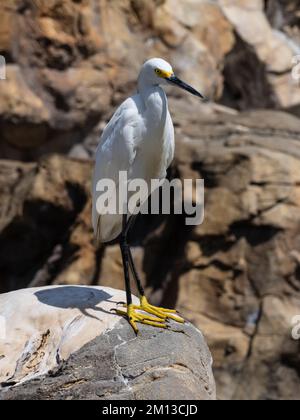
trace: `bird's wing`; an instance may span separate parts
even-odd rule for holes
[[[96,189],[97,184],[100,180],[107,179],[114,181],[116,186],[118,186],[119,176],[119,171],[126,171],[130,181],[130,172],[135,159],[144,126],[143,119],[138,109],[137,99],[134,97],[126,100],[118,109],[104,130],[98,147],[96,153],[96,158],[93,183],[93,225],[95,234],[98,241],[101,239],[100,224],[101,217],[96,208],[96,204],[99,193]]]
[[[174,128],[171,116],[169,112],[168,111],[167,119],[166,130],[165,134],[167,138],[166,139],[166,143],[169,146],[166,154],[165,161],[165,166],[168,170],[174,158],[175,148],[175,137]]]

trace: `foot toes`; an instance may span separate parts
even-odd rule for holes
[[[142,313],[138,313],[136,311],[134,314],[134,318],[137,322],[141,322],[148,321],[158,323],[164,323],[165,321],[165,319],[163,319],[156,317],[149,316]]]
[[[111,312],[116,313],[119,311],[115,308],[111,308],[110,311]]]
[[[178,316],[170,315],[169,314],[168,318],[173,320],[179,323],[185,323],[185,320],[182,318]]]
[[[149,305],[150,309],[151,310],[147,309],[148,312],[150,312],[154,313],[161,318],[166,319],[171,319],[177,322],[181,323],[185,323],[184,319],[179,316],[177,311],[175,310],[170,310],[165,308],[155,307],[151,306],[153,305]]]
[[[111,309],[110,312],[114,312],[115,314],[126,318],[127,316],[128,318],[128,316],[127,312],[116,309]]]
[[[167,329],[169,327],[164,323],[156,323],[151,321],[145,320],[141,323],[148,325],[159,328]]]
[[[153,309],[155,308],[150,308],[146,307],[146,308],[141,309],[146,312],[156,316],[161,319],[165,320],[167,317],[167,315],[157,309],[158,308]]]
[[[138,329],[136,323],[131,316],[129,319],[130,326],[131,325],[137,335],[138,332]]]
[[[167,320],[159,318],[155,317],[147,316],[142,316],[142,321],[150,321],[158,323],[163,323]]]
[[[162,308],[158,308],[159,310],[165,313],[175,314],[179,312],[177,310]]]
[[[147,303],[147,302],[140,305],[131,305],[127,306],[124,302],[119,302],[118,305],[122,305],[125,310],[121,310],[113,308],[109,311],[114,313],[123,317],[127,318],[129,322],[136,334],[138,333],[137,323],[140,323],[148,325],[159,328],[168,329],[169,327],[167,324],[168,320],[171,319],[175,321],[181,323],[186,322],[178,315],[176,310],[170,310],[163,308],[156,307]],[[147,314],[150,314],[154,316],[148,316]]]

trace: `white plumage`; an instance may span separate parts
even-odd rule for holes
[[[161,179],[165,178],[167,170],[173,159],[174,153],[174,128],[168,108],[167,96],[160,85],[173,84],[199,97],[204,98],[201,94],[175,76],[171,65],[164,60],[156,58],[148,61],[143,65],[138,80],[138,93],[127,99],[117,110],[104,130],[96,154],[96,158],[93,185],[93,226],[97,242],[108,242],[116,239],[122,230],[122,214],[103,214],[101,210],[95,207],[99,196],[96,186],[101,179],[109,179],[114,181],[117,186],[120,171],[127,171],[128,183],[133,179],[142,179],[146,181],[150,190],[151,179]]]
[[[99,194],[96,190],[97,182],[104,178],[111,179],[117,183],[120,171],[128,171],[128,180],[135,179],[143,179],[150,185],[151,179],[165,179],[167,169],[172,161],[174,154],[174,130],[172,121],[168,108],[167,98],[164,90],[158,85],[163,83],[163,79],[155,74],[155,69],[159,68],[169,74],[174,74],[171,66],[162,59],[154,59],[145,63],[139,77],[137,94],[127,99],[117,110],[103,132],[100,143],[97,149],[93,186],[93,225],[97,240],[101,242],[108,242],[117,238],[122,229],[122,215],[99,215],[96,208],[96,204]]]

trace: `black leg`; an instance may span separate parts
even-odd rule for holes
[[[132,299],[130,283],[129,268],[130,257],[128,256],[130,255],[129,248],[127,241],[127,233],[126,229],[127,215],[123,215],[123,227],[121,236],[120,241],[120,245],[123,263],[124,275],[126,291],[127,304],[128,306],[132,303]]]
[[[166,321],[167,317],[175,320],[175,321],[183,323],[185,321],[179,317],[171,314],[176,311],[174,311],[161,308],[157,308],[148,304],[147,300],[144,295],[144,291],[135,268],[130,248],[128,244],[127,237],[128,233],[134,222],[134,219],[127,222],[127,215],[123,216],[122,232],[120,240],[120,246],[122,255],[126,290],[127,306],[127,317],[136,334],[138,333],[137,322],[150,325],[161,328],[167,328]],[[140,294],[141,304],[140,308],[145,312],[149,313],[151,316],[144,315],[135,311],[135,309],[132,304],[132,299],[130,283],[129,269],[131,270],[137,285]],[[117,310],[116,312],[124,317],[125,313]]]
[[[135,266],[130,247],[129,245],[128,248],[129,266],[133,275],[138,291],[141,296],[144,296],[144,290],[141,283],[139,276],[135,267]],[[126,226],[124,230],[126,237],[133,226],[135,222],[137,215],[133,215],[130,219],[126,224]]]
[[[134,215],[130,217],[130,218],[127,223],[127,217],[123,218],[123,229],[126,236],[126,238],[130,230],[133,226],[136,220],[137,216],[138,215]]]
[[[130,247],[128,248],[129,252],[129,262],[130,268],[137,286],[139,294],[142,296],[144,296],[145,295],[144,290],[142,286],[141,282],[136,269],[134,263]]]

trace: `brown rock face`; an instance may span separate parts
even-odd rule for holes
[[[253,81],[260,84],[260,91],[269,88],[269,96],[273,96],[273,103],[285,107],[298,104],[300,99],[300,93],[299,84],[292,77],[293,57],[299,54],[299,40],[296,35],[297,28],[294,11],[294,21],[287,12],[295,10],[290,1],[284,2],[277,0],[265,2],[261,0],[219,0],[218,2],[224,14],[235,28],[239,42],[234,51],[229,56],[229,60],[226,64],[225,77],[231,87],[231,92],[241,96],[246,103],[240,104],[242,107],[259,104],[251,104],[252,94],[246,94],[242,91],[247,88],[246,81],[253,87]],[[260,108],[272,105],[272,101],[266,104],[263,94],[259,94]],[[245,72],[244,78],[240,79],[239,70]]]
[[[55,280],[59,282],[58,272],[64,272],[64,283],[68,277],[72,283],[87,281],[86,276],[92,274],[92,270],[87,270],[94,257],[94,251],[91,247],[92,238],[89,210],[86,206],[89,189],[89,183],[91,167],[90,163],[78,162],[55,156],[36,164],[21,164],[2,160],[0,168],[2,202],[1,207],[1,225],[0,264],[2,269],[1,278],[1,291],[18,288],[29,283],[42,285]],[[70,265],[75,268],[72,275],[66,272],[64,267]],[[70,258],[69,263],[65,264],[65,258]],[[77,267],[78,259],[82,261]],[[72,225],[72,234],[69,230]]]
[[[278,1],[268,2],[264,10],[263,1],[189,0],[182,2],[175,0],[113,0],[50,1],[0,0],[0,53],[5,56],[7,63],[7,80],[0,85],[0,156],[15,159],[32,160],[48,152],[68,152],[74,145],[97,137],[99,123],[108,117],[117,103],[128,93],[134,89],[137,75],[142,62],[152,56],[162,56],[172,62],[177,73],[203,92],[206,96],[240,108],[274,106],[292,107],[300,103],[299,86],[291,79],[292,57],[298,53],[296,28],[297,24],[296,9],[287,8]]]
[[[243,114],[236,118],[219,121],[217,133],[203,121],[195,131],[194,139],[178,148],[177,163],[183,179],[191,166],[204,177],[206,184],[205,222],[191,233],[183,258],[182,273],[177,279],[177,307],[205,331],[213,351],[219,396],[232,399],[298,398],[297,392],[293,392],[299,385],[298,343],[291,339],[291,320],[300,310],[300,287],[298,250],[300,245],[299,226],[299,121],[288,115],[263,111]],[[203,144],[198,138],[210,136],[210,141]],[[169,290],[175,286],[171,282]],[[188,156],[192,157],[187,165]]]

